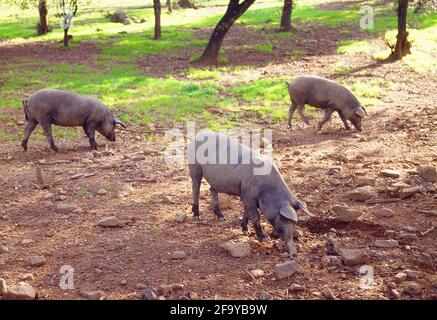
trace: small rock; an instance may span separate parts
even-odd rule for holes
[[[256,270],[250,270],[249,272],[251,276],[255,278],[259,278],[264,276],[264,271],[259,269],[254,269]]]
[[[45,235],[47,237],[51,237],[55,235],[55,231],[52,229],[51,229],[47,231]]]
[[[83,164],[89,165],[94,163],[93,162],[91,159],[87,158],[84,158],[79,161]]]
[[[9,252],[9,248],[7,246],[1,245],[0,246],[0,253],[5,253]]]
[[[127,281],[123,279],[123,280],[120,281],[120,285],[122,285],[123,286],[127,284]]]
[[[329,168],[326,174],[329,175],[339,175],[341,170],[341,168],[339,167],[331,167],[333,168]]]
[[[379,218],[383,218],[392,217],[394,215],[394,211],[388,208],[383,207],[375,210],[375,215]]]
[[[385,169],[381,171],[380,171],[379,175],[385,177],[395,178],[399,178],[400,176],[400,172],[399,170]]]
[[[34,278],[33,274],[29,273],[25,273],[27,274],[23,274],[20,278],[20,280],[25,281],[33,281],[34,279]]]
[[[341,185],[341,181],[337,179],[333,178],[332,178],[328,180],[328,183],[333,186],[337,186]]]
[[[198,294],[195,292],[190,292],[189,296],[190,298],[190,299],[194,300],[198,299]]]
[[[104,295],[103,291],[80,291],[79,294],[83,297],[89,300],[102,300],[104,299]]]
[[[281,279],[286,278],[292,275],[298,270],[299,266],[296,261],[292,260],[287,261],[282,263],[276,264],[274,270],[275,276],[278,280]]]
[[[335,205],[331,207],[336,213],[337,214],[337,218],[339,221],[350,222],[356,221],[362,214],[362,212],[361,211],[356,209],[350,208],[344,205]]]
[[[419,295],[422,291],[422,289],[420,285],[415,282],[407,282],[409,283],[405,283],[404,286],[403,292],[409,295]]]
[[[20,282],[17,286],[15,286],[8,288],[6,293],[4,294],[4,298],[8,300],[34,300],[36,296],[36,292],[34,288],[28,284],[24,282]]]
[[[31,239],[23,239],[21,242],[22,245],[27,245],[33,243],[33,240]]]
[[[364,250],[358,249],[343,249],[341,250],[341,254],[343,261],[343,263],[347,266],[353,266],[367,262],[370,258],[368,254]]]
[[[251,254],[251,248],[250,243],[238,243],[228,242],[223,245],[223,246],[226,251],[233,257],[239,258],[240,257],[245,257]]]
[[[45,265],[45,260],[44,256],[33,256],[30,260],[30,265],[34,267],[38,267],[43,265],[44,263]]]
[[[180,291],[184,290],[185,286],[183,284],[179,283],[175,284],[174,283],[171,287],[172,292]]]
[[[147,300],[157,300],[157,296],[155,292],[151,289],[146,289],[143,294],[144,299]]]
[[[375,240],[374,245],[379,248],[395,248],[399,246],[399,242],[395,240],[390,239],[388,240]]]
[[[117,217],[113,216],[109,216],[111,217],[106,217],[101,219],[98,223],[99,226],[108,227],[114,227],[119,226],[120,223]]]
[[[418,238],[416,234],[408,232],[402,231],[401,231],[399,235],[399,239],[405,241],[413,241],[418,240]]]
[[[7,293],[8,289],[6,282],[3,278],[0,278],[0,296],[5,295]]]
[[[396,299],[400,299],[401,297],[401,295],[398,290],[394,289],[391,289],[391,292],[394,298]]]
[[[332,292],[329,288],[324,288],[322,292],[325,297],[326,298],[330,300],[334,300],[335,298],[335,297]]]
[[[271,300],[273,298],[271,294],[265,291],[261,292],[260,296],[260,300]]]
[[[146,149],[143,151],[144,155],[154,155],[158,153],[158,151],[151,149]]]
[[[422,186],[413,186],[415,187],[405,188],[401,189],[398,194],[399,198],[404,199],[413,195],[424,191],[424,190]]]
[[[392,188],[397,189],[405,188],[409,188],[412,187],[408,184],[402,181],[399,181],[391,185]]]
[[[107,195],[108,193],[108,191],[106,189],[102,188],[98,190],[97,193],[99,195]]]
[[[83,209],[79,208],[75,208],[77,209],[74,209],[72,213],[75,214],[82,214],[84,212]]]
[[[145,289],[148,287],[146,285],[142,283],[137,283],[135,287],[138,289]]]
[[[376,179],[368,177],[362,177],[358,179],[357,183],[357,187],[369,186],[373,186],[374,187],[376,183]]]
[[[172,259],[183,259],[187,257],[187,255],[185,251],[174,251],[171,256]]]
[[[288,289],[288,292],[291,293],[296,292],[303,291],[305,290],[305,286],[293,283],[293,285],[292,283]]]
[[[425,181],[430,182],[436,182],[437,180],[437,171],[435,167],[430,165],[421,165],[417,167],[417,171],[419,174]]]
[[[326,242],[326,253],[329,255],[339,255],[341,250],[339,245],[338,240],[332,237],[328,237],[328,238]]]
[[[179,223],[181,223],[185,221],[187,215],[186,214],[182,212],[177,212],[179,213],[176,213],[174,220]]]
[[[404,273],[406,274],[408,279],[418,279],[422,277],[424,275],[419,271],[411,270],[409,269],[405,269],[407,270],[403,270],[403,274]]]
[[[58,199],[61,201],[65,201],[67,198],[67,196],[65,195],[59,195]]]
[[[356,201],[365,201],[369,199],[373,198],[377,196],[377,192],[375,188],[371,186],[362,186],[364,187],[359,187],[354,189],[345,195],[348,199]]]
[[[75,210],[79,208],[78,207],[76,204],[70,203],[60,203],[56,205],[56,209],[55,210],[59,213],[66,214],[71,213]]]
[[[172,291],[172,286],[170,285],[162,284],[158,286],[157,291],[158,296],[168,296],[170,295]]]

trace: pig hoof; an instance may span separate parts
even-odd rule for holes
[[[258,237],[258,240],[261,242],[266,242],[270,241],[270,239],[267,235],[263,235],[265,236]]]
[[[225,219],[222,215],[221,217],[218,217],[218,221],[222,222],[226,220]]]
[[[248,236],[249,238],[250,234],[248,230],[247,230],[243,230],[243,235]]]
[[[197,215],[193,217],[195,218],[194,219],[198,221],[201,221],[202,219],[201,215]]]

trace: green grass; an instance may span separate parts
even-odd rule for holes
[[[255,49],[262,52],[272,52],[273,50],[273,46],[271,45],[259,45],[255,46]]]
[[[372,48],[370,44],[367,40],[343,40],[345,41],[341,41],[340,45],[337,50],[338,53],[344,53],[349,55],[353,55],[361,53],[367,54],[368,53],[372,50]]]
[[[220,73],[218,70],[200,69],[194,68],[190,68],[187,74],[187,78],[192,79],[202,80],[211,79],[219,79],[220,77]]]
[[[80,197],[84,197],[90,195],[91,193],[88,189],[84,188],[79,189],[76,193],[75,192],[76,196]]]

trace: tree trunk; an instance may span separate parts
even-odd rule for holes
[[[279,31],[285,32],[289,32],[292,30],[291,21],[292,12],[293,6],[293,0],[284,0],[284,3],[282,13],[281,22]]]
[[[397,40],[394,49],[389,58],[389,60],[393,61],[400,60],[406,55],[411,53],[410,49],[412,44],[407,40],[408,32],[406,31],[407,19],[408,0],[398,0],[397,17],[398,15],[398,29]]]
[[[154,9],[155,21],[154,35],[154,39],[157,40],[161,38],[161,23],[160,19],[161,11],[161,5],[160,0],[153,0]]]
[[[239,0],[230,0],[227,10],[225,14],[218,23],[214,30],[204,51],[202,55],[199,60],[199,62],[209,64],[216,64],[218,61],[218,57],[221,46],[224,39],[227,33],[234,23],[256,0],[246,0],[239,4]]]
[[[37,31],[38,35],[42,35],[48,33],[49,31],[47,16],[48,13],[46,0],[40,0],[39,3],[38,7],[39,15],[39,21],[37,25]]]
[[[172,1],[170,0],[166,0],[166,4],[167,6],[168,12],[172,13]]]
[[[69,41],[68,28],[67,28],[65,29],[64,30],[64,39],[63,44],[64,42],[64,47],[68,47]]]

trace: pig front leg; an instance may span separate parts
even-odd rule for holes
[[[348,125],[346,117],[343,115],[342,111],[338,111],[338,113],[344,125],[346,130],[351,130],[350,126]]]
[[[242,231],[244,235],[249,236],[250,234],[248,230],[248,225],[249,217],[246,211],[247,210],[244,210],[243,219],[242,217],[241,225]]]
[[[267,235],[263,230],[260,221],[260,216],[259,214],[256,200],[253,199],[249,197],[242,197],[245,213],[249,216],[253,223],[255,229],[256,235],[259,241],[266,241],[270,239]]]
[[[54,141],[52,136],[52,132],[51,121],[47,120],[43,121],[42,120],[41,125],[42,127],[47,140],[49,142],[50,146],[55,152],[59,152],[59,150],[56,145]]]
[[[203,176],[201,167],[196,166],[198,167],[190,167],[190,173],[192,181],[192,188],[193,198],[192,211],[195,219],[197,220],[201,220],[201,215],[199,209],[199,203],[200,189],[201,181]]]
[[[217,217],[219,221],[225,221],[224,216],[220,209],[219,204],[219,199],[217,190],[212,187],[210,189],[212,199],[213,209],[213,210]]]
[[[25,127],[24,137],[21,144],[23,148],[24,151],[27,151],[27,145],[30,135],[38,124],[36,120],[32,119],[29,119],[27,122],[26,129]]]
[[[97,150],[98,146],[95,140],[95,126],[92,124],[85,124],[83,127],[84,130],[89,140],[90,145],[92,149],[93,150]]]

